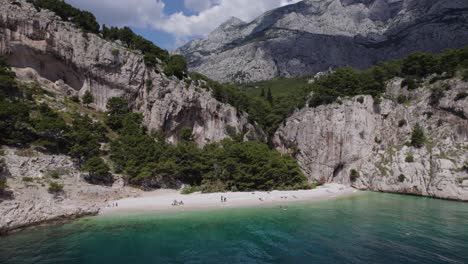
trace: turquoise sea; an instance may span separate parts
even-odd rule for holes
[[[374,193],[366,193],[331,201],[289,205],[286,209],[278,207],[241,209],[120,216],[108,216],[84,218],[67,224],[35,228],[0,238],[0,263],[22,264],[93,263],[129,264],[152,263],[390,263],[468,263],[468,204],[417,197]]]

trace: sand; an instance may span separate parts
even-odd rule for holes
[[[239,192],[217,193],[204,194],[198,193],[187,195],[182,195],[178,190],[160,190],[147,193],[140,197],[123,199],[114,201],[110,201],[108,206],[101,208],[100,213],[102,215],[112,214],[169,211],[201,210],[206,209],[220,209],[249,207],[279,205],[297,202],[318,201],[338,198],[351,195],[358,192],[353,188],[338,184],[327,184],[312,190],[291,191],[251,192]],[[174,200],[183,201],[183,205],[173,206]],[[221,196],[226,197],[226,202],[221,202]]]

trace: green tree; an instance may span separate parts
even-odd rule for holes
[[[267,95],[267,101],[271,104],[273,104],[273,98],[271,90],[271,88],[268,88]]]
[[[126,115],[130,113],[131,112],[128,104],[129,104],[127,99],[120,97],[114,97],[109,99],[106,106],[107,108],[107,113],[106,117],[105,122],[110,128],[114,130],[118,130],[122,128],[123,126],[123,121]]]
[[[110,170],[109,166],[105,163],[103,159],[99,157],[93,157],[86,161],[86,162],[82,168],[85,171],[89,172],[89,176],[86,181],[93,183],[94,184],[107,184],[112,183],[112,177],[109,171]]]
[[[36,145],[39,145],[45,148],[49,151],[56,153],[66,153],[68,149],[68,141],[66,136],[69,128],[63,119],[53,110],[44,103],[38,106],[38,115],[32,121],[34,128],[38,138],[35,142]]]
[[[186,77],[187,68],[187,64],[184,57],[180,55],[173,55],[168,59],[164,72],[167,76],[175,76],[179,79],[182,79]]]
[[[83,96],[82,99],[83,104],[87,106],[92,103],[93,103],[94,99],[94,97],[90,91],[88,89]]]
[[[157,59],[155,55],[151,54],[148,54],[144,55],[144,62],[146,66],[151,67],[156,67],[157,63]]]
[[[98,156],[100,153],[100,142],[104,142],[107,141],[106,134],[106,129],[102,123],[97,122],[93,122],[89,116],[83,115],[75,114],[72,121],[71,128],[67,136],[68,140],[69,138],[70,146],[69,155],[82,161],[84,161],[92,157]]]
[[[402,65],[402,72],[403,74],[411,76],[424,77],[432,73],[438,72],[438,64],[437,60],[433,55],[417,52],[411,54],[403,60]]]
[[[423,128],[418,124],[416,124],[413,129],[412,135],[411,138],[411,143],[413,147],[419,148],[423,147],[426,141],[426,139]]]
[[[260,97],[263,98],[265,97],[265,92],[264,88],[261,88],[261,90]]]

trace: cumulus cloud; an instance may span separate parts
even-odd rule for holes
[[[165,5],[164,1],[173,1],[170,0],[67,0],[69,3],[82,9],[88,10],[93,12],[101,23],[120,26],[125,25],[142,28],[151,28],[172,34],[177,39],[184,39],[195,36],[201,36],[206,35],[230,17],[234,16],[248,22],[268,10],[289,4],[298,2],[301,0],[184,0],[185,7],[197,13],[189,16],[181,12],[170,14],[164,12]]]
[[[300,2],[296,0],[219,0],[218,3],[207,8],[195,15],[191,16],[187,16],[182,13],[177,13],[164,17],[164,19],[158,21],[154,21],[153,26],[158,29],[171,33],[177,36],[191,36],[206,35],[230,17],[233,16],[237,17],[247,22],[255,18],[264,12],[277,7],[297,2]]]

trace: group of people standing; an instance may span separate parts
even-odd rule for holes
[[[227,202],[227,198],[223,196],[221,196],[221,202],[223,203]]]
[[[184,205],[184,202],[182,201],[178,202],[177,200],[174,200],[172,204],[172,206]]]

